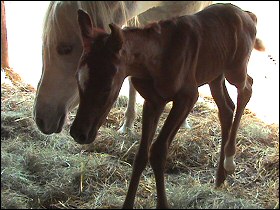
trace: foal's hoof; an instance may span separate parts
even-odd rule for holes
[[[216,176],[215,184],[215,188],[217,188],[221,187],[224,183],[226,179],[227,175],[227,173],[225,169],[224,170],[223,166],[219,166]]]
[[[217,178],[215,184],[215,189],[219,188],[224,184],[226,177],[222,177],[223,178],[218,179],[220,178]]]
[[[224,168],[226,171],[228,175],[230,175],[234,173],[236,166],[235,162],[234,161],[234,154],[233,156],[227,157],[225,157],[224,162]]]
[[[235,170],[229,170],[228,169],[227,174],[230,175],[234,174]]]

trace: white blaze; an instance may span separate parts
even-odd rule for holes
[[[89,69],[87,65],[82,66],[79,70],[78,68],[78,82],[82,90],[85,91],[87,81],[89,80]]]

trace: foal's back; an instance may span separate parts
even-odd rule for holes
[[[160,28],[160,36],[155,36],[153,39],[160,43],[159,45],[162,52],[162,62],[158,70],[159,75],[162,71],[170,73],[169,76],[174,74],[174,80],[177,74],[181,78],[185,77],[188,71],[192,71],[196,76],[196,81],[198,86],[202,85],[211,81],[220,75],[226,70],[231,70],[245,67],[255,43],[256,27],[256,17],[253,13],[246,12],[231,4],[216,4],[208,7],[202,11],[193,15],[189,15],[158,22],[158,25],[151,25],[146,28],[155,27]],[[158,37],[161,37],[159,42]]]
[[[222,71],[226,70],[230,71],[240,68],[245,68],[255,43],[256,35],[256,16],[252,13],[246,12],[235,6],[230,4],[222,4],[214,6],[210,6],[203,12],[198,13],[194,16],[198,19],[200,25],[201,43],[198,61],[197,75],[200,80],[199,83],[203,83],[209,80],[205,74],[205,68],[208,68],[210,72],[219,74],[218,70]]]

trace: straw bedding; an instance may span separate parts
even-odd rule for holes
[[[48,136],[39,132],[32,118],[32,110],[35,94],[34,89],[16,78],[12,70],[8,69],[11,76],[7,74],[13,85],[1,84],[1,208],[56,208],[60,209],[89,208],[120,208],[125,198],[131,174],[133,159],[138,147],[141,133],[141,118],[142,106],[137,104],[137,118],[133,130],[130,134],[122,135],[117,133],[117,129],[120,127],[127,101],[126,97],[120,97],[111,111],[104,124],[99,131],[96,141],[92,144],[83,146],[76,144],[69,134],[70,125],[66,125],[61,133]],[[221,138],[221,132],[215,104],[211,98],[204,98],[204,102],[198,102],[188,118],[192,128],[188,130],[181,127],[170,147],[166,169],[166,185],[168,199],[172,208],[223,208],[227,209],[236,208],[240,209],[253,208],[279,208],[279,124],[267,125],[256,117],[253,113],[246,109],[241,121],[237,137],[236,172],[227,178],[225,185],[218,189],[214,189],[214,182],[219,154]],[[155,180],[149,164],[143,173],[138,189],[134,208],[155,208],[156,204]],[[168,104],[162,116],[159,125],[160,129],[172,105]],[[72,122],[76,110],[75,109],[70,116]]]

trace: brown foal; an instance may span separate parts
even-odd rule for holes
[[[265,49],[256,38],[256,17],[253,13],[245,11],[231,4],[217,4],[208,7],[204,10],[195,14],[152,23],[143,28],[128,28],[122,29],[110,23],[111,35],[102,30],[94,27],[88,15],[80,9],[78,13],[78,17],[84,49],[77,72],[77,79],[79,88],[80,102],[76,117],[71,128],[70,134],[79,144],[85,144],[93,142],[100,127],[104,121],[119,93],[122,84],[127,75],[131,77],[134,86],[144,99],[142,123],[142,135],[139,149],[134,160],[132,175],[123,208],[132,208],[141,175],[149,160],[155,175],[157,192],[157,208],[168,208],[165,188],[164,173],[168,149],[181,124],[192,109],[198,98],[198,87],[205,84],[209,84],[212,95],[218,107],[222,133],[222,140],[219,164],[216,177],[216,186],[220,186],[226,178],[227,174],[233,173],[235,169],[234,157],[236,150],[236,134],[245,107],[251,97],[253,80],[247,73],[247,64],[253,47],[261,51]],[[165,106],[170,101],[174,102],[172,108],[156,140],[152,142],[160,116]],[[225,79],[237,88],[238,94],[236,112],[235,106],[229,95],[225,85]]]

